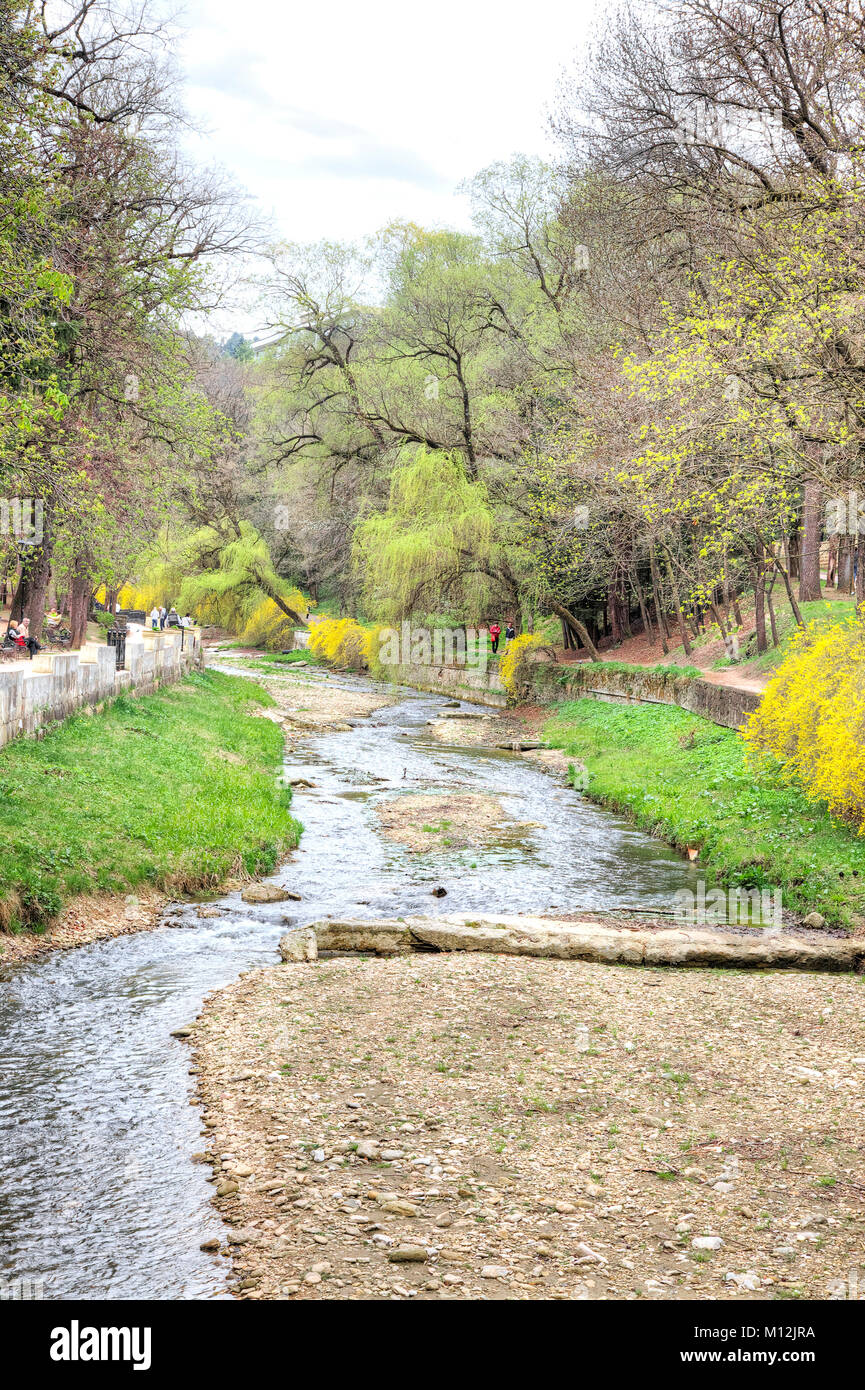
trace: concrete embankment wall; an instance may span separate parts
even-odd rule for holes
[[[529,669],[525,698],[540,704],[550,704],[565,700],[586,697],[631,704],[651,703],[677,706],[727,728],[739,728],[757,707],[761,698],[759,693],[656,671],[609,671],[593,663],[565,666],[556,663],[536,662]]]
[[[759,693],[655,670],[616,671],[594,663],[566,664],[541,659],[528,665],[519,701],[551,706],[562,701],[586,697],[633,704],[650,703],[677,706],[725,727],[738,729],[757,707],[761,698]],[[506,707],[508,699],[496,665],[482,670],[470,667],[417,664],[388,667],[388,677],[396,683],[497,707]],[[295,647],[307,647],[308,633],[296,633]]]
[[[432,692],[445,694],[460,699],[502,708],[507,704],[507,694],[496,669],[483,670],[468,667],[407,664],[388,668],[388,678],[397,683]]]
[[[521,695],[523,701],[543,705],[586,697],[631,704],[650,703],[677,706],[725,727],[739,728],[759,703],[760,695],[754,692],[655,671],[611,671],[591,663],[576,665],[537,661],[529,666]],[[482,671],[470,668],[413,664],[389,668],[390,677],[397,683],[498,707],[506,706],[507,697],[496,667]]]
[[[96,706],[126,690],[150,694],[164,684],[177,681],[199,662],[201,648],[200,635],[196,629],[186,629],[181,650],[181,632],[146,632],[126,644],[125,671],[116,671],[115,648],[88,642],[77,652],[40,654],[31,661],[23,660],[0,665],[0,748],[16,737],[35,733],[53,722],[63,720],[80,708]]]

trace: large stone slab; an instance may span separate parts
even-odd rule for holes
[[[603,925],[593,921],[566,923],[543,918],[444,915],[439,917],[412,917],[405,919],[327,921],[313,924],[319,950],[359,951],[387,955],[415,950],[470,951],[525,955],[555,959],[580,959],[615,964],[814,970],[851,971],[865,965],[865,938],[803,937],[754,929],[749,935],[681,928],[642,930]]]
[[[416,946],[407,922],[398,920],[378,919],[367,920],[352,919],[341,921],[327,920],[313,924],[319,951],[354,951],[383,955],[406,954]]]
[[[314,962],[318,958],[316,933],[309,928],[294,929],[279,940],[279,949],[282,961],[288,963]]]

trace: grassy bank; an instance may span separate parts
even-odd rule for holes
[[[679,709],[655,706],[625,708],[587,699],[561,705],[543,730],[552,745],[583,761],[590,775],[589,795],[595,800],[626,812],[639,827],[682,847],[698,847],[707,879],[727,886],[780,887],[785,907],[797,912],[820,911],[831,923],[851,925],[865,909],[865,840],[769,771],[755,772],[746,762],[746,749],[737,734]]]
[[[81,713],[49,731],[41,741],[17,740],[0,752],[0,926],[11,929],[44,927],[71,896],[101,890],[126,894],[144,883],[176,892],[216,885],[229,874],[268,872],[283,851],[297,843],[300,828],[289,812],[290,792],[278,786],[276,774],[282,755],[283,735],[276,723],[253,716],[255,708],[274,704],[271,695],[250,681],[209,671],[192,675],[176,686],[146,697],[121,696],[98,716]]]

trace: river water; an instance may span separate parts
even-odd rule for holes
[[[305,828],[299,849],[273,878],[303,896],[300,902],[248,906],[235,893],[218,900],[223,916],[200,920],[195,903],[169,910],[158,929],[36,958],[0,979],[0,1281],[41,1281],[45,1298],[225,1298],[226,1265],[198,1247],[224,1230],[210,1205],[209,1167],[191,1162],[191,1154],[205,1146],[193,1097],[187,1045],[169,1034],[198,1015],[205,994],[230,982],[244,969],[274,963],[287,913],[298,926],[325,916],[393,916],[416,912],[535,912],[557,908],[669,910],[671,896],[693,879],[693,869],[676,853],[558,783],[528,759],[441,745],[426,728],[445,698],[400,690],[398,699],[350,731],[312,737],[285,762],[288,775],[310,779],[316,786],[296,792],[293,808]],[[375,801],[394,792],[447,790],[456,787],[500,795],[511,819],[539,825],[505,836],[491,849],[414,856],[377,833]],[[369,682],[311,672],[310,679],[369,689]],[[448,896],[431,895],[441,885]]]

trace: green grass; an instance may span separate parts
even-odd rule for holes
[[[617,661],[602,661],[598,663],[585,664],[581,667],[588,672],[607,674],[626,674],[630,673],[649,674],[658,674],[673,679],[681,678],[690,679],[697,679],[704,675],[702,671],[693,665],[682,666],[671,664],[658,663],[653,666],[636,665]]]
[[[747,663],[749,674],[771,673],[783,660],[790,640],[797,628],[786,602],[782,609],[779,604],[776,612],[778,635],[778,645],[759,655],[756,651],[756,636],[752,634],[742,649],[739,665]],[[800,608],[806,625],[815,622],[831,624],[855,618],[856,608],[855,602],[849,599],[825,600],[801,603]],[[771,632],[767,615],[767,636],[771,641]]]
[[[277,725],[250,712],[275,703],[267,691],[246,679],[209,671],[194,674],[171,688],[146,697],[119,696],[101,715],[78,714],[51,729],[42,740],[18,739],[0,752],[0,922],[12,930],[44,928],[71,895],[102,890],[126,894],[144,883],[179,892],[215,887],[228,875],[270,872],[283,851],[297,843],[301,827],[289,814],[290,790],[279,787],[276,774],[282,760],[283,734]]]
[[[781,888],[784,907],[804,913],[817,909],[832,923],[850,925],[853,915],[865,911],[865,840],[769,770],[756,774],[746,763],[746,748],[737,734],[679,709],[655,706],[623,708],[587,699],[562,704],[543,729],[549,743],[580,759],[588,769],[590,798],[626,812],[639,827],[679,847],[698,847],[708,880],[728,886]]]

